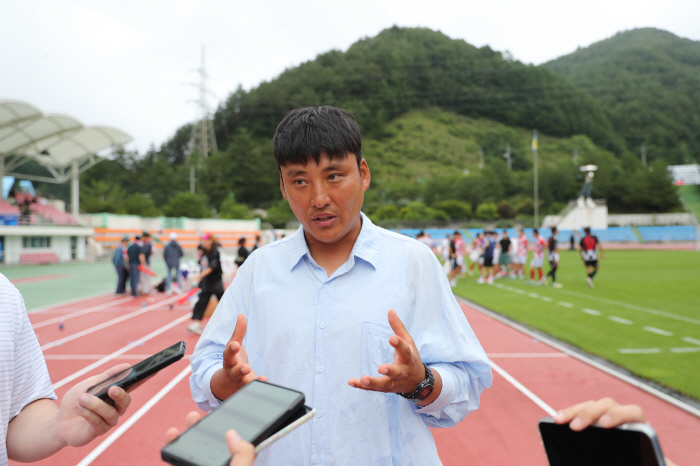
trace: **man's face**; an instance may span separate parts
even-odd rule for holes
[[[367,162],[363,159],[358,170],[355,154],[349,154],[342,160],[331,160],[324,153],[318,165],[311,159],[305,166],[301,164],[291,164],[280,167],[281,174],[280,185],[283,196],[287,200],[293,212],[304,228],[308,241],[316,241],[328,244],[335,243],[346,237],[349,233],[358,234],[361,228],[360,211],[363,203],[364,193],[370,185],[370,174]]]

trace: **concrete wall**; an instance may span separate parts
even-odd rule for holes
[[[55,253],[61,262],[71,261],[71,237],[77,237],[76,260],[86,260],[86,238],[92,236],[94,231],[90,228],[80,227],[40,226],[0,226],[0,236],[4,236],[4,264],[19,264],[21,255],[27,253]],[[23,238],[30,236],[51,236],[51,246],[47,248],[23,248]]]
[[[608,224],[616,226],[644,226],[667,225],[693,225],[692,214],[688,213],[667,213],[663,214],[618,214],[608,215]]]

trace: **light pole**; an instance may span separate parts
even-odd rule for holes
[[[533,137],[531,145],[531,149],[533,153],[534,161],[534,228],[538,228],[538,163],[538,139],[537,130],[534,130]]]

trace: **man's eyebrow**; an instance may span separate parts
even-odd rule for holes
[[[291,168],[285,171],[286,175],[291,177],[294,176],[302,175],[306,174],[306,171],[304,170]]]
[[[340,170],[344,168],[343,164],[339,163],[332,163],[322,169],[324,172],[336,170]]]

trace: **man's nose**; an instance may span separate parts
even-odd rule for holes
[[[312,200],[314,208],[322,208],[330,204],[330,197],[327,192],[326,187],[321,184],[317,184],[313,190],[313,196]]]

